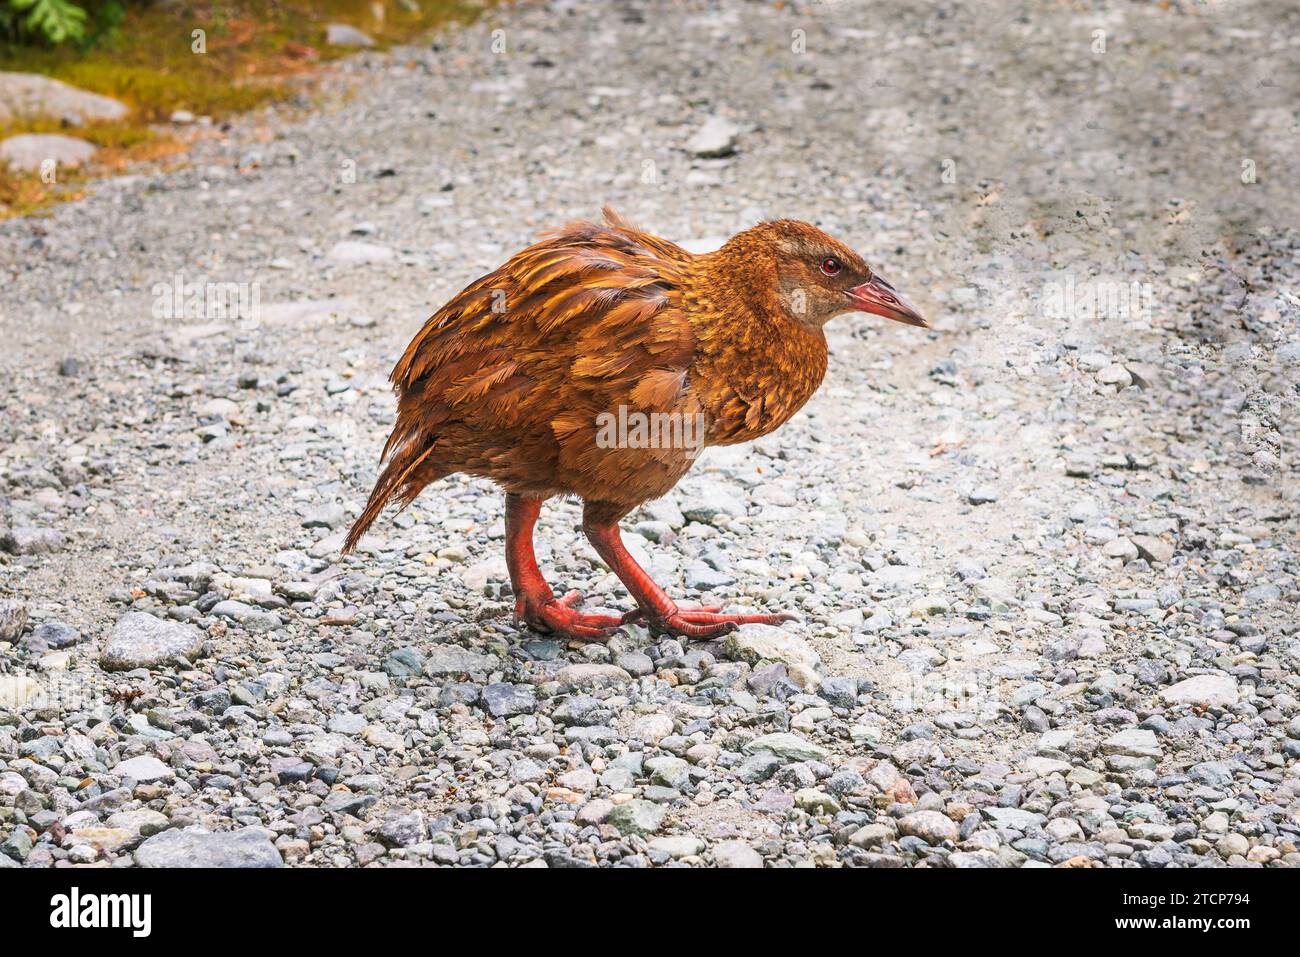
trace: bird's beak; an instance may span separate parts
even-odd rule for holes
[[[877,275],[867,282],[847,290],[846,294],[850,301],[853,309],[878,315],[907,324],[922,327],[928,327],[928,323],[916,308],[903,297],[886,281]]]

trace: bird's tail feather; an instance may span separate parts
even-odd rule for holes
[[[361,538],[374,522],[391,499],[396,497],[403,508],[410,504],[428,482],[424,477],[414,474],[418,468],[435,448],[435,443],[431,442],[417,454],[414,446],[408,445],[395,454],[382,471],[362,513],[350,530],[341,552],[346,555],[353,550]]]

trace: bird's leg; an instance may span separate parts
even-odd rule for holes
[[[728,634],[742,624],[755,623],[774,624],[795,619],[790,613],[765,614],[721,614],[721,606],[706,606],[698,608],[680,608],[638,564],[623,544],[616,517],[611,518],[599,505],[589,504],[584,511],[583,530],[602,559],[619,578],[638,604],[638,609],[623,616],[624,623],[644,619],[654,630],[679,636],[706,639]]]
[[[506,559],[513,590],[516,596],[515,617],[536,630],[583,641],[607,641],[622,623],[620,616],[584,614],[575,610],[575,606],[581,604],[581,595],[574,590],[558,600],[542,575],[536,561],[532,540],[533,531],[543,500],[510,493],[506,495]]]

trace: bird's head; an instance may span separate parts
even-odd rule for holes
[[[851,311],[867,312],[914,326],[926,327],[928,323],[920,312],[879,275],[852,249],[810,224],[793,220],[767,221],[734,236],[717,254],[729,265],[730,280],[741,287],[743,296],[762,310],[780,309],[786,316],[817,329],[836,316]]]

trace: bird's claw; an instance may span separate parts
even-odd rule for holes
[[[559,598],[532,605],[521,598],[516,606],[516,618],[537,631],[573,640],[585,642],[607,642],[623,623],[622,617],[602,614],[585,614],[575,609],[583,603],[582,595],[576,591],[572,591]]]
[[[663,615],[647,614],[644,609],[638,608],[621,616],[624,624],[643,622],[655,633],[687,638],[710,639],[723,636],[737,630],[740,625],[753,623],[774,625],[798,619],[793,613],[733,614],[721,613],[722,605],[705,605],[691,608],[675,607],[673,611]]]
[[[798,619],[789,612],[773,613],[722,613],[722,605],[705,605],[690,607],[675,606],[665,614],[650,613],[639,607],[619,616],[600,614],[586,614],[576,610],[583,602],[583,596],[577,591],[571,591],[559,598],[551,598],[543,602],[531,603],[521,596],[516,607],[516,618],[537,631],[582,642],[606,642],[625,624],[644,624],[655,634],[706,640],[724,636],[738,629],[740,625],[753,623],[774,625]]]

